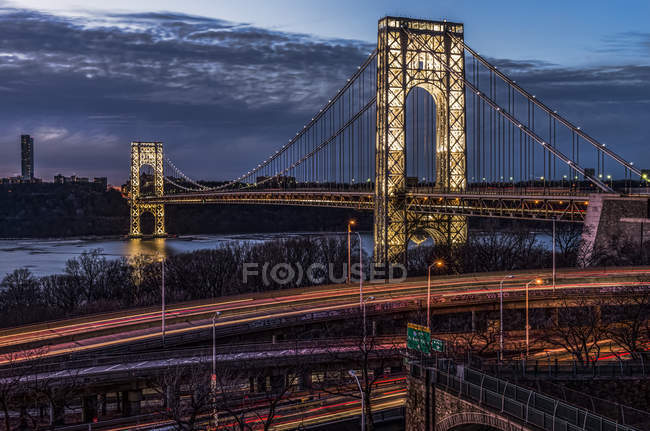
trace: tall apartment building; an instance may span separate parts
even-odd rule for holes
[[[22,179],[31,181],[34,177],[34,142],[33,138],[29,135],[21,135],[21,165]]]

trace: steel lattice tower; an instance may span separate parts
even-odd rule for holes
[[[140,170],[142,166],[147,165],[152,167],[154,172],[154,196],[159,197],[164,196],[163,152],[163,144],[160,142],[131,142],[131,165],[130,228],[129,236],[134,237],[138,237],[142,236],[140,218],[143,213],[150,212],[154,217],[154,236],[160,237],[166,235],[165,231],[164,212],[164,204],[156,203],[144,203],[140,201],[141,196],[140,189]]]
[[[407,94],[415,87],[422,87],[433,97],[436,105],[436,189],[450,193],[463,191],[467,188],[465,115],[463,25],[456,23],[385,17],[379,21],[378,34],[376,173],[374,219],[375,258],[378,263],[405,262],[407,245],[413,234],[418,230],[428,232],[437,242],[452,243],[465,241],[467,236],[467,222],[465,216],[437,215],[425,215],[416,208],[407,206],[406,155],[406,126],[405,111]]]

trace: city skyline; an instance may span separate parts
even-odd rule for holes
[[[128,177],[128,146],[132,140],[163,140],[168,155],[200,179],[226,180],[250,169],[250,153],[265,158],[292,137],[345,81],[375,44],[370,35],[376,32],[377,7],[367,14],[354,15],[360,32],[342,31],[343,36],[363,39],[334,38],[323,23],[312,26],[315,34],[296,33],[302,26],[286,24],[292,15],[300,22],[306,12],[299,7],[275,27],[255,14],[249,22],[238,10],[223,8],[223,16],[235,22],[214,18],[217,9],[191,7],[168,13],[127,10],[110,13],[90,9],[82,13],[63,2],[59,10],[47,13],[25,8],[38,6],[38,2],[0,3],[0,33],[6,42],[0,60],[0,73],[3,77],[0,130],[0,147],[7,156],[0,165],[0,176],[15,175],[21,157],[15,141],[20,134],[29,132],[40,143],[37,160],[40,177],[48,178],[59,172],[74,172],[84,176],[107,176],[112,184],[122,184]],[[542,46],[543,35],[521,39],[532,45],[528,57],[513,47],[513,30],[482,24],[465,3],[456,8],[446,4],[440,9],[466,24],[467,41],[548,104],[641,167],[650,166],[650,158],[643,150],[650,127],[644,120],[650,93],[650,66],[644,63],[648,35],[638,31],[636,10],[626,9],[631,24],[624,32],[620,20],[597,31],[584,31],[571,52],[553,36]],[[422,14],[423,10],[407,3],[402,12]],[[600,18],[611,14],[600,4]],[[201,12],[208,16],[188,15]],[[608,31],[609,40],[601,39]]]

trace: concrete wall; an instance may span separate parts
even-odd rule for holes
[[[414,377],[410,373],[407,379],[406,425],[406,431],[447,431],[460,426],[474,426],[487,427],[503,431],[529,431],[529,428],[523,427],[510,421],[505,417],[501,417],[480,407],[461,399],[454,395],[427,383],[430,379],[428,375]]]
[[[595,250],[605,250],[617,244],[631,243],[641,245],[650,243],[650,202],[649,198],[624,197],[593,195],[590,199],[585,218],[584,227],[582,236],[581,255],[584,264],[588,264]]]

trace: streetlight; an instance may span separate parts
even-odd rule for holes
[[[363,307],[363,269],[362,260],[363,256],[362,247],[362,241],[361,236],[359,232],[355,232],[357,236],[359,244],[359,263],[360,267],[359,282],[360,307]],[[348,252],[348,256],[350,256],[349,251]],[[348,278],[350,275],[348,272]],[[350,262],[349,264],[348,263],[350,269]],[[348,234],[348,239],[349,237],[349,232]],[[348,245],[349,243],[349,238],[348,240]]]
[[[553,292],[555,292],[556,282],[556,221],[557,217],[554,215],[552,222],[552,237],[553,235],[552,242],[553,240],[552,249],[552,278]]]
[[[352,220],[349,220],[347,227],[347,251],[348,257],[347,280],[347,284],[350,284],[351,276],[350,274],[351,270],[351,255],[350,251],[351,243],[350,237],[352,232],[351,227],[356,224],[356,222],[353,218]]]
[[[503,359],[503,351],[504,347],[503,342],[503,284],[506,279],[511,279],[515,276],[511,275],[507,275],[500,281],[500,324],[499,328],[500,332],[500,341],[499,360],[502,361]]]
[[[165,348],[165,333],[166,329],[165,324],[165,269],[165,258],[161,256],[161,300],[162,304],[161,311],[161,326],[162,344]]]
[[[526,295],[525,299],[526,317],[526,326],[525,330],[526,344],[526,359],[528,359],[529,353],[529,328],[530,330],[529,323],[529,285],[534,282],[535,284],[540,285],[544,282],[541,278],[536,278],[526,283],[525,289]]]
[[[360,392],[361,398],[361,431],[365,431],[365,404],[364,400],[365,396],[359,381],[358,377],[355,372],[354,370],[349,370],[348,372],[350,376],[352,376],[355,380],[358,386]]]
[[[440,259],[438,259],[428,266],[428,271],[427,294],[427,328],[431,329],[430,328],[430,301],[431,281],[431,268],[434,266],[440,268],[444,266],[444,261]]]
[[[365,351],[366,341],[366,332],[367,334],[366,325],[366,302],[374,300],[376,298],[373,296],[369,296],[371,297],[364,298],[362,302],[362,306],[363,326],[363,345]]]
[[[216,311],[212,318],[212,366],[211,385],[213,400],[213,415],[215,426],[217,426],[218,422],[218,414],[216,404],[216,322],[217,318],[221,315],[221,311]]]

